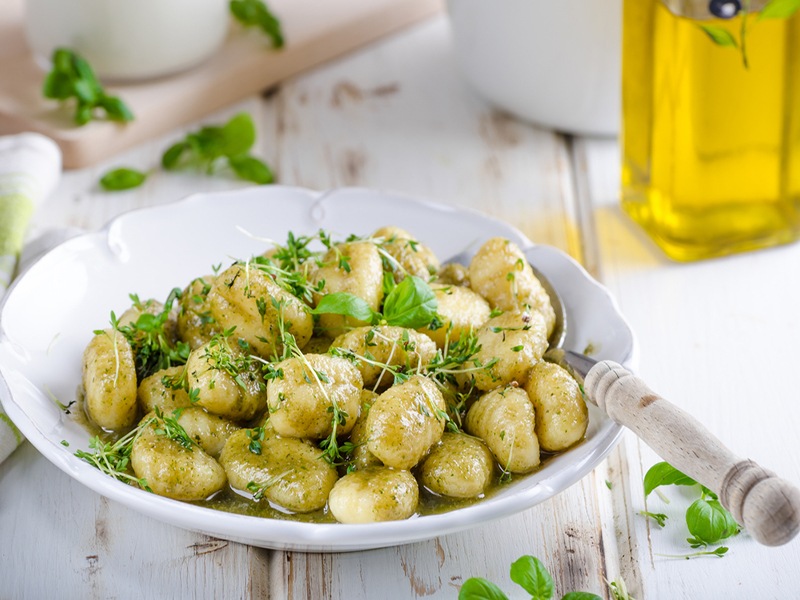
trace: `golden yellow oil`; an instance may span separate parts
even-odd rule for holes
[[[731,19],[694,20],[674,14],[659,0],[625,0],[623,24],[623,126],[622,205],[626,212],[645,229],[669,256],[677,260],[694,260],[784,243],[800,238],[800,12],[788,19],[759,19],[758,14],[749,14],[744,25],[744,51],[741,46],[743,13]],[[726,29],[738,45],[723,46],[713,42],[700,25]]]

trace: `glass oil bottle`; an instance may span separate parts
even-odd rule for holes
[[[624,0],[623,35],[623,58],[622,207],[671,258],[684,262],[786,243],[800,238],[800,12],[782,0]]]

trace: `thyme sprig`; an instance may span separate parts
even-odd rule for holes
[[[205,347],[203,357],[213,368],[228,374],[241,389],[246,390],[247,386],[243,375],[251,370],[253,365],[259,359],[249,353],[250,348],[248,343],[241,338],[237,340],[238,350],[231,345],[230,340],[234,334],[237,327],[233,326],[219,334],[214,335]]]
[[[297,358],[303,364],[303,377],[308,384],[316,385],[324,397],[328,405],[327,411],[331,416],[331,432],[326,438],[320,441],[319,445],[323,452],[323,458],[332,464],[337,464],[345,459],[343,452],[347,452],[338,444],[338,434],[339,428],[345,425],[349,414],[340,407],[335,397],[331,396],[323,383],[330,383],[327,374],[314,368],[300,348],[293,334],[288,331],[288,326],[284,316],[283,302],[272,298],[273,302],[279,315],[278,324],[279,335],[282,347],[282,353],[279,361],[289,357]]]
[[[175,287],[169,294],[161,311],[155,314],[148,311],[151,306],[150,301],[144,302],[135,294],[129,295],[134,305],[141,313],[135,321],[129,324],[121,325],[119,320],[112,311],[111,316],[112,329],[122,334],[130,344],[134,355],[137,377],[139,381],[158,371],[177,365],[186,364],[191,347],[186,343],[180,341],[173,343],[167,333],[167,325],[170,319],[173,303],[180,298],[182,291]],[[119,368],[119,356],[115,337],[114,342],[115,355],[117,359],[117,368]]]
[[[249,482],[246,487],[253,495],[253,499],[257,501],[262,499],[266,491],[273,486],[278,483],[290,474],[294,472],[294,469],[290,469],[271,477],[267,481],[259,483],[254,481]]]
[[[155,433],[177,442],[180,446],[189,451],[192,451],[196,445],[195,441],[191,438],[184,428],[178,421],[182,413],[183,409],[179,408],[173,411],[171,415],[164,415],[159,407],[155,406],[155,413],[156,417],[155,424]]]
[[[137,485],[144,490],[152,492],[145,479],[136,477],[130,473],[130,457],[134,443],[144,430],[148,426],[155,422],[156,418],[152,418],[143,421],[135,428],[114,442],[107,442],[99,436],[93,436],[89,441],[89,447],[91,451],[78,450],[73,454],[78,458],[83,460],[108,475],[120,481]]]

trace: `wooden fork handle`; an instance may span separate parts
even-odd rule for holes
[[[742,459],[734,454],[692,416],[657,395],[640,379],[615,362],[603,361],[593,366],[585,378],[584,387],[589,400],[605,411],[612,420],[630,429],[671,465],[717,493],[721,502],[756,540],[768,546],[776,546],[788,543],[800,530],[800,489],[750,460]]]

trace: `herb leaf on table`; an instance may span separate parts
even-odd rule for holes
[[[110,171],[103,175],[99,182],[101,187],[107,191],[121,191],[135,188],[143,184],[147,178],[147,174],[130,168],[121,167]]]
[[[52,56],[52,68],[45,78],[42,90],[44,97],[64,102],[74,98],[76,102],[74,120],[77,125],[84,125],[101,114],[109,121],[128,122],[134,120],[134,115],[127,105],[118,97],[108,95],[98,80],[92,68],[86,60],[71,50],[57,47]]]
[[[283,47],[285,42],[280,21],[275,16],[268,7],[262,0],[232,0],[229,6],[232,14],[244,27],[258,27],[270,40],[273,47],[277,49]]]
[[[547,569],[539,559],[530,555],[524,555],[511,564],[510,575],[513,582],[518,584],[531,596],[531,600],[552,600],[554,592],[554,583],[552,577]],[[483,578],[473,577],[464,581],[458,596],[459,600],[508,600],[508,596],[495,584]],[[600,596],[588,592],[574,591],[562,596],[562,600],[602,600]]]
[[[239,178],[259,184],[273,183],[274,179],[272,172],[266,164],[248,153],[256,139],[255,125],[250,115],[246,113],[239,113],[222,126],[205,126],[194,132],[190,133],[182,140],[174,144],[164,152],[161,163],[164,170],[176,170],[190,168],[204,171],[209,174],[215,173],[221,165],[228,165]]]
[[[696,486],[700,493],[700,498],[696,500],[688,507],[685,517],[688,530],[692,537],[686,538],[691,548],[705,548],[739,533],[742,529],[728,510],[723,507],[715,493],[665,462],[660,462],[650,468],[644,478],[645,497],[659,487],[667,485]],[[708,555],[722,556],[729,550],[723,546],[714,550],[698,552],[685,555],[661,555],[670,558],[689,558]],[[665,527],[666,515],[640,510],[641,515],[655,519],[661,527]]]

